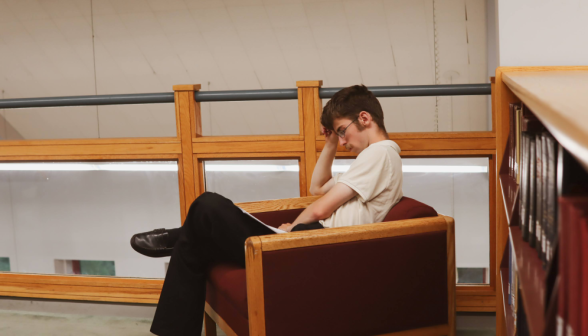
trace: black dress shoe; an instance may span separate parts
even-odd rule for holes
[[[170,256],[172,255],[173,247],[168,247],[168,243],[170,238],[167,230],[162,228],[151,231],[133,235],[130,241],[132,248],[139,253],[154,258]]]

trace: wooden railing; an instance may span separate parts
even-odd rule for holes
[[[300,197],[309,196],[310,179],[318,157],[324,145],[319,122],[322,105],[319,90],[323,81],[298,81],[299,135],[232,136],[220,137],[202,135],[200,102],[195,100],[195,93],[200,89],[200,85],[174,85],[174,95],[177,131],[177,137],[64,140],[25,140],[0,142],[0,162],[31,161],[114,161],[137,160],[174,160],[178,162],[178,171],[181,217],[183,222],[189,207],[196,197],[205,191],[203,161],[213,159],[296,159],[299,163]],[[157,303],[163,280],[131,278],[0,273],[0,296],[118,302]],[[478,132],[390,133],[390,139],[398,143],[402,150],[401,156],[414,158],[443,157],[487,157],[490,162],[489,180],[490,246],[490,275],[496,275],[496,229],[495,225],[496,201],[496,137],[494,131]],[[496,276],[491,276],[489,285],[457,285],[456,304],[458,311],[496,311]],[[339,146],[336,157],[354,157],[352,153]]]

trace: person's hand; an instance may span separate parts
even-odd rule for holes
[[[280,226],[280,227],[277,228],[287,232],[291,232],[292,228],[296,226],[296,224],[287,223],[285,223]]]
[[[328,129],[322,125],[321,126],[321,132],[324,134],[326,143],[330,143],[336,146],[338,142],[338,137],[336,133],[335,132]]]

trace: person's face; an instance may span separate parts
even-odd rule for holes
[[[368,138],[366,132],[360,131],[358,127],[358,123],[362,123],[360,114],[360,118],[353,120],[349,118],[339,118],[335,119],[333,123],[334,129],[339,139],[339,145],[344,146],[350,151],[358,154],[366,148],[368,143]]]

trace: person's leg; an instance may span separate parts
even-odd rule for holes
[[[273,234],[273,232],[245,214],[229,200],[217,194],[206,192],[196,199],[191,206],[185,222],[181,228],[179,238],[174,248],[155,315],[151,329],[156,335],[199,335],[201,331],[206,293],[206,270],[212,261],[226,261],[245,266],[245,260],[244,243],[248,237],[258,235]]]

